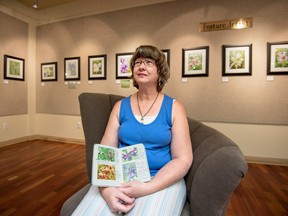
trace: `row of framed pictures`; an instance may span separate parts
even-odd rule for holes
[[[222,76],[239,76],[252,75],[252,44],[247,45],[238,45],[234,46],[230,45],[222,45]],[[205,76],[209,76],[209,46],[187,49],[182,49],[182,77]],[[271,43],[267,42],[267,75],[288,75],[288,42],[281,42]],[[25,61],[24,59],[7,55],[4,55],[4,79],[20,80],[24,81],[25,75]],[[101,79],[106,79],[107,67],[107,55],[95,55],[91,56],[88,56],[88,80]],[[116,79],[126,79],[130,77],[132,72],[130,68],[129,63],[133,53],[120,53],[116,54]],[[80,57],[72,57],[70,58],[64,58],[64,81],[75,81],[80,80]],[[41,63],[41,81],[57,81],[57,62]],[[166,57],[168,63],[170,66],[170,49],[162,50]]]
[[[231,45],[222,45],[222,76],[239,76],[252,75],[252,44],[247,45],[239,45],[235,46]],[[202,47],[191,49],[182,49],[182,77],[199,76],[208,76],[209,68],[209,46]],[[283,42],[271,43],[267,42],[267,75],[288,75],[288,42]]]
[[[89,56],[88,58],[89,70],[89,80],[94,79],[106,79],[106,60],[107,56],[105,55],[97,55],[93,56]],[[80,80],[80,57],[71,57],[69,58],[64,58],[64,80],[67,81],[75,81]],[[47,81],[57,81],[57,62],[51,62],[47,63],[42,63],[41,66],[41,80],[42,82]]]
[[[107,55],[95,55],[91,56],[88,56],[88,80],[106,79],[107,67]],[[116,79],[126,79],[130,77],[132,73],[129,64],[133,54],[132,51],[128,53],[120,53],[116,54]],[[64,81],[75,81],[80,80],[80,57],[74,57],[70,58],[64,58]],[[57,81],[57,62],[51,62],[47,63],[41,63],[41,81]],[[166,57],[169,65],[170,55],[169,57],[170,50],[162,50]]]
[[[246,76],[252,75],[252,44],[247,45],[222,45],[222,76]],[[205,46],[189,49],[182,49],[182,77],[207,76],[209,75],[209,46]],[[278,42],[276,43],[267,43],[267,75],[288,75],[288,42]],[[102,55],[98,56],[88,56],[89,66],[89,80],[94,79],[106,79],[106,55]],[[129,63],[133,53],[121,53],[116,55],[116,79],[126,79],[130,77],[132,72],[129,66]],[[80,57],[76,58],[65,58],[65,80],[80,80]],[[42,65],[42,80],[51,80],[51,78],[48,74],[52,71],[56,71],[57,63],[47,63]],[[170,64],[170,49],[162,50],[166,57],[168,64]],[[44,71],[50,71],[48,73]]]

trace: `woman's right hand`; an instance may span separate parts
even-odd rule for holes
[[[135,199],[130,197],[126,195],[118,189],[114,187],[103,187],[99,188],[100,191],[102,196],[108,205],[112,212],[116,213],[119,212],[127,213],[128,212],[134,207],[135,203],[134,204]]]

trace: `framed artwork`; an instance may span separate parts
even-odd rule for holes
[[[222,76],[237,76],[252,75],[252,44],[248,44],[250,45],[240,45],[236,46],[224,45],[222,47]]]
[[[64,80],[67,81],[80,80],[80,57],[73,57],[69,58],[64,58]]]
[[[105,55],[96,55],[92,56],[88,56],[88,80],[102,79],[106,79],[106,60],[107,56]]]
[[[278,42],[276,43],[267,43],[267,75],[288,75],[288,42]]]
[[[186,49],[182,49],[182,77],[191,77],[198,76],[196,77],[203,76],[208,76],[209,72],[209,46],[205,46],[201,47]]]
[[[120,54],[116,54],[116,79],[126,79],[131,77],[132,73],[132,71],[130,67],[130,62],[133,53],[118,53]]]
[[[164,49],[162,50],[161,50],[164,54],[166,56],[166,60],[169,66],[170,66],[170,50],[168,49]]]
[[[7,55],[4,55],[4,79],[19,80],[24,81],[25,77],[25,60],[21,58],[11,56]]]
[[[42,82],[47,81],[57,81],[57,62],[52,62],[48,63],[42,63],[41,66],[41,80]]]

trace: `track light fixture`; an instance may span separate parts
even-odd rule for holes
[[[35,10],[36,9],[38,8],[38,0],[34,1],[34,2],[32,6]]]

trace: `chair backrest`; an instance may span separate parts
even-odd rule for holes
[[[91,182],[92,159],[93,153],[93,145],[100,142],[104,134],[107,123],[112,109],[115,103],[123,97],[118,95],[107,94],[95,93],[88,93],[84,92],[79,95],[80,111],[85,138],[86,150],[86,165],[88,177]]]

